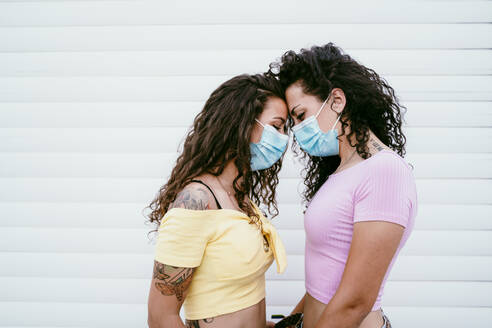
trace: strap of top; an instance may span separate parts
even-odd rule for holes
[[[211,188],[206,184],[203,182],[199,180],[191,180],[191,182],[194,182],[199,183],[205,186],[211,193],[214,198],[217,205],[219,209],[223,209],[222,208],[215,195]]]

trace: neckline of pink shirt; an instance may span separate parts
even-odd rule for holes
[[[336,173],[331,174],[329,177],[337,176],[347,171],[356,167],[357,167],[373,158],[379,154],[383,153],[384,152],[397,154],[392,151],[393,150],[386,149],[384,149],[380,151],[368,158],[347,168]]]

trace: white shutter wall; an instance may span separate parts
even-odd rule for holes
[[[408,160],[415,166],[420,204],[415,230],[395,265],[385,290],[383,306],[395,327],[489,327],[492,322],[492,81],[492,1],[333,2],[329,1],[250,1],[232,4],[226,1],[105,1],[0,1],[0,327],[146,327],[146,304],[152,269],[154,245],[147,240],[142,210],[150,201],[171,170],[179,142],[210,92],[226,79],[243,72],[260,72],[285,51],[332,41],[386,78],[407,107]],[[288,313],[304,292],[303,248],[304,236],[300,202],[299,166],[286,159],[279,190],[280,216],[274,219],[287,248],[289,264],[286,274],[276,275],[274,264],[267,274],[267,313]]]

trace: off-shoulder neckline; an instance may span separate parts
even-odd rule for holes
[[[166,214],[171,211],[174,210],[186,211],[191,212],[197,214],[201,214],[204,212],[220,212],[224,212],[224,211],[228,212],[232,212],[240,214],[240,215],[249,219],[250,217],[245,213],[241,211],[234,209],[225,208],[217,209],[212,209],[200,210],[190,209],[178,207],[173,207],[166,212]],[[253,201],[249,200],[254,209],[257,211],[260,216],[264,216],[259,208]]]
[[[175,207],[168,210],[167,213],[173,210],[175,210],[186,211],[196,213],[201,213],[206,212],[204,213],[217,212],[230,211],[241,214],[243,216],[247,216],[245,213],[238,210],[225,208],[219,209],[210,209],[200,210],[190,209],[178,207]]]

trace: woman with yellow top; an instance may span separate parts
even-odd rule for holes
[[[196,118],[185,140],[182,153],[179,157],[169,179],[149,206],[153,210],[149,215],[149,220],[158,226],[158,235],[154,261],[154,268],[148,302],[148,323],[150,328],[173,327],[201,327],[212,328],[227,327],[262,328],[266,327],[265,294],[265,272],[275,259],[278,273],[282,273],[287,265],[284,247],[275,229],[255,204],[265,204],[270,214],[278,215],[275,194],[282,157],[288,141],[286,133],[287,109],[282,97],[282,90],[274,78],[260,74],[237,76],[224,83],[213,92]],[[184,324],[178,314],[183,304],[186,320]]]

